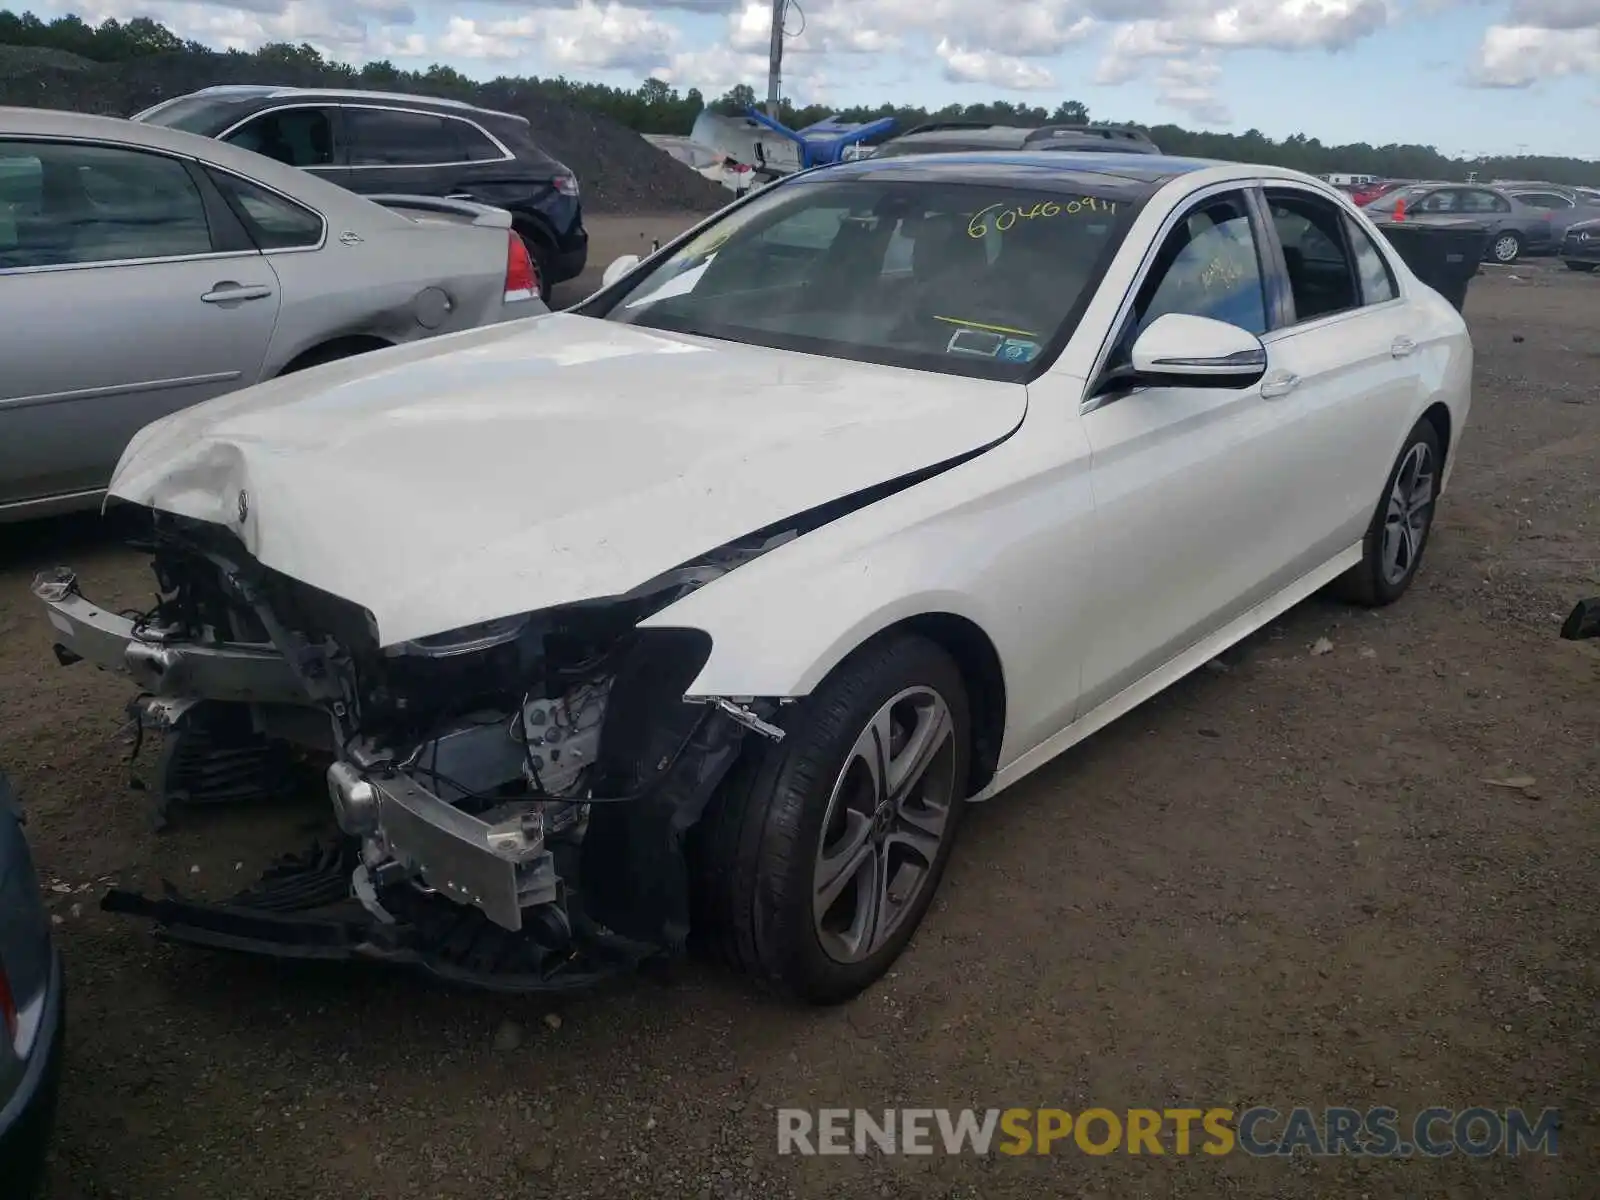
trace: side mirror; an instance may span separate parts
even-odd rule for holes
[[[605,269],[601,281],[602,287],[608,287],[635,268],[642,261],[639,255],[633,254],[628,254],[620,257],[611,262]]]
[[[1129,382],[1149,386],[1174,386],[1243,389],[1260,381],[1267,369],[1267,353],[1259,338],[1244,329],[1222,321],[1186,314],[1170,313],[1158,318],[1138,336],[1131,350],[1131,369]]]

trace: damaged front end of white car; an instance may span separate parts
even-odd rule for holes
[[[169,806],[261,800],[292,789],[310,766],[323,772],[339,831],[332,845],[282,860],[249,889],[221,904],[113,890],[103,907],[153,919],[165,937],[295,958],[367,958],[413,964],[450,979],[510,990],[578,988],[645,959],[682,950],[690,928],[687,836],[750,736],[781,739],[776,702],[714,697],[686,701],[685,692],[710,654],[710,638],[694,629],[638,629],[641,619],[796,534],[795,528],[764,531],[706,554],[625,594],[563,605],[381,648],[370,612],[259,564],[226,528],[168,513],[144,509],[159,601],[145,613],[116,613],[84,597],[69,569],[42,574],[36,583],[63,665],[82,660],[129,674],[142,691],[131,707],[141,730],[160,729],[163,746],[154,790],[161,823]]]

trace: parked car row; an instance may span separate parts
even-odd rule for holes
[[[449,100],[396,93],[236,85],[214,87],[165,101],[135,115],[133,120],[201,135],[251,150],[364,195],[404,193],[469,200],[505,209],[533,257],[545,301],[552,286],[582,274],[588,247],[576,175],[534,143],[527,118]]]
[[[1569,228],[1600,217],[1600,191],[1536,182],[1461,183],[1408,180],[1380,180],[1350,187],[1351,198],[1379,219],[1470,218],[1488,227],[1489,237],[1486,260],[1507,265],[1525,255],[1550,254],[1561,250]]]

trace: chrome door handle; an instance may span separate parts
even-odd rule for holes
[[[1300,376],[1285,370],[1279,370],[1266,375],[1261,384],[1261,393],[1264,399],[1277,399],[1289,394],[1299,385]]]
[[[452,193],[443,197],[448,200],[461,201],[472,201],[474,197],[465,193]]]
[[[213,290],[203,294],[200,298],[205,303],[212,304],[238,302],[268,298],[273,295],[273,289],[264,285],[241,285],[229,282],[215,284]]]
[[[1391,343],[1391,353],[1393,357],[1400,358],[1412,354],[1416,349],[1416,344],[1413,339],[1405,336],[1399,336]]]

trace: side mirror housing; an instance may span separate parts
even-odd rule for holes
[[[1131,368],[1124,379],[1133,385],[1242,389],[1260,382],[1267,369],[1267,351],[1258,337],[1244,329],[1222,321],[1186,314],[1170,313],[1158,318],[1136,338],[1130,353]]]
[[[642,261],[639,255],[633,254],[626,254],[612,261],[605,269],[602,277],[601,286],[608,287],[634,269]]]

